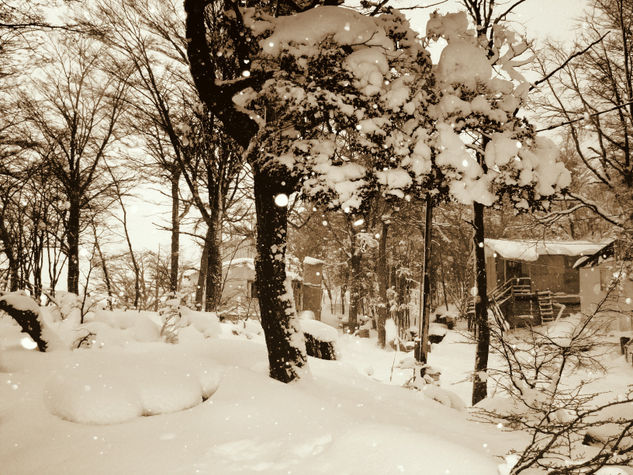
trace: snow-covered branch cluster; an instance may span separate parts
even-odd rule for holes
[[[451,192],[458,201],[465,203],[476,201],[489,206],[506,193],[510,197],[516,209],[523,210],[540,206],[539,201],[570,185],[570,175],[558,158],[558,151],[550,140],[535,135],[533,127],[517,113],[526,101],[530,85],[516,69],[532,59],[518,59],[528,50],[528,45],[505,27],[495,24],[491,41],[470,29],[465,12],[445,15],[433,14],[427,26],[428,39],[444,39],[447,43],[435,68],[439,91],[439,102],[431,109],[438,121],[437,128],[440,152],[437,158],[437,165],[452,169],[454,174],[449,174]]]
[[[235,105],[260,125],[260,146],[268,166],[287,168],[307,198],[347,212],[361,209],[367,197],[379,193],[389,198],[405,198],[413,195],[447,193],[464,205],[476,201],[490,207],[504,194],[510,195],[517,210],[539,207],[541,201],[569,185],[570,175],[559,160],[554,143],[535,135],[533,128],[516,113],[524,103],[530,85],[516,69],[527,61],[519,59],[529,46],[500,24],[495,26],[493,47],[471,30],[465,13],[443,15],[433,14],[427,26],[427,41],[443,39],[447,42],[438,64],[433,66],[424,42],[410,27],[403,15],[396,11],[371,18],[340,7],[322,7],[278,19],[251,8],[243,11],[244,21],[260,48],[250,61],[248,75],[275,71],[261,87],[242,90],[232,98]]]

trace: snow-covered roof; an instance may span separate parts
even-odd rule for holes
[[[515,240],[493,239],[485,239],[485,246],[497,254],[506,259],[526,261],[534,261],[543,255],[555,255],[578,256],[592,255],[599,250],[604,247],[605,243],[595,243],[588,241],[555,241],[533,240]]]
[[[223,268],[227,267],[242,266],[246,266],[254,270],[255,269],[254,262],[254,258],[245,257],[237,258],[223,262],[222,265]]]
[[[298,262],[296,258],[291,256],[286,259],[286,277],[294,281],[302,281],[301,270],[297,264]],[[254,258],[243,257],[241,258],[236,258],[222,263],[222,267],[225,269],[233,267],[245,266],[254,271],[255,269]]]

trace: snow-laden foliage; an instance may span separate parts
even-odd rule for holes
[[[439,150],[437,165],[447,170],[451,194],[465,205],[476,201],[489,207],[504,195],[508,195],[517,210],[524,210],[548,206],[544,200],[570,184],[570,174],[559,160],[556,146],[548,139],[536,136],[532,126],[517,113],[525,103],[530,84],[516,69],[532,59],[518,60],[527,50],[529,46],[501,24],[494,26],[492,43],[469,28],[467,16],[462,12],[445,15],[433,14],[427,25],[427,37],[431,40],[443,38],[447,43],[434,70],[440,97],[437,104],[432,105],[431,112],[437,120],[437,143]]]
[[[488,54],[490,45],[470,29],[465,13],[431,16],[427,28],[427,42],[442,38],[447,42],[435,66],[421,40],[398,11],[371,18],[341,7],[323,7],[276,19],[252,8],[243,11],[245,25],[249,28],[256,53],[243,75],[266,71],[272,74],[259,90],[249,88],[234,95],[233,102],[260,124],[259,143],[268,167],[286,167],[307,198],[346,212],[361,210],[365,199],[378,192],[389,198],[409,198],[412,194],[450,192],[451,196],[465,205],[475,201],[490,207],[503,195],[509,195],[517,210],[547,207],[546,198],[569,185],[571,176],[558,159],[557,147],[549,140],[535,135],[533,127],[516,113],[526,101],[529,84],[516,68],[529,61],[516,59],[525,53],[528,45],[504,27],[495,25],[493,55]]]
[[[432,90],[431,59],[404,17],[397,12],[377,17],[367,17],[353,11],[337,7],[322,7],[289,17],[273,18],[252,10],[245,11],[245,22],[251,29],[261,49],[250,69],[274,70],[273,77],[265,82],[261,90],[248,89],[235,96],[234,103],[262,121],[261,141],[272,166],[284,166],[299,181],[306,196],[330,207],[350,211],[360,209],[366,196],[379,191],[388,196],[403,197],[411,190],[428,183],[433,167],[429,138],[430,118],[425,114]]]

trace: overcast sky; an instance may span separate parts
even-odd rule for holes
[[[516,8],[516,12],[508,18],[519,33],[527,33],[529,38],[539,39],[550,38],[564,41],[572,39],[575,22],[588,4],[588,0],[527,0]],[[461,0],[449,0],[439,6],[421,10],[411,13],[413,27],[423,34],[428,16],[432,11],[437,10],[444,13],[463,10]],[[393,7],[436,3],[432,0],[392,0],[390,3]],[[498,0],[499,11],[502,11],[503,5],[509,5],[517,0]]]

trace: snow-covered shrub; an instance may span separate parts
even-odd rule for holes
[[[205,338],[211,338],[219,336],[221,332],[220,323],[216,314],[211,312],[203,312],[192,310],[186,307],[182,306],[180,308],[181,322],[183,326],[191,326]],[[254,320],[250,319],[249,321],[253,322]],[[259,328],[261,329],[261,324]]]
[[[516,452],[508,472],[513,474],[537,468],[552,473],[593,473],[601,467],[626,465],[633,462],[633,384],[623,395],[607,395],[588,388],[593,375],[605,370],[602,361],[613,348],[603,344],[605,336],[604,331],[608,327],[598,314],[576,315],[543,328],[517,329],[511,332],[495,329],[492,336],[492,346],[495,353],[502,357],[503,367],[487,373],[489,384],[496,387],[494,394],[478,404],[476,413],[484,419],[515,430],[524,430],[531,434],[531,442],[521,451]],[[580,371],[588,374],[578,382],[566,383]]]
[[[160,326],[153,321],[149,312],[127,311],[116,311],[98,310],[88,318],[86,322],[77,328],[76,333],[81,334],[75,341],[74,348],[105,348],[120,347],[131,342],[152,342],[160,340]]]
[[[180,299],[176,297],[166,301],[163,307],[158,311],[162,321],[162,325],[160,333],[162,339],[169,343],[178,343],[178,333],[179,329],[187,325],[182,321]]]
[[[440,387],[440,380],[441,372],[429,365],[421,363],[413,357],[408,357],[403,359],[398,363],[397,367],[401,369],[412,369],[412,376],[404,383],[404,387],[418,391],[422,391],[424,395],[444,405],[461,411],[465,410],[466,406],[459,396],[453,392]]]
[[[301,321],[301,325],[306,341],[306,348],[307,354],[311,356],[329,360],[337,360],[336,342],[338,338],[338,333],[335,328],[322,322],[315,320],[307,319]]]

